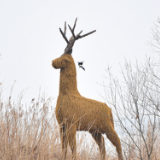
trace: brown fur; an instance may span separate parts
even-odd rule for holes
[[[66,159],[67,149],[68,142],[72,151],[72,158],[75,160],[76,158],[76,131],[89,131],[96,142],[99,146],[101,157],[102,160],[106,159],[105,158],[105,146],[104,139],[102,134],[106,134],[108,138],[117,149],[118,157],[119,160],[123,160],[122,153],[121,144],[117,134],[114,129],[114,125],[112,113],[111,109],[104,103],[100,102],[90,99],[81,96],[77,89],[76,70],[75,64],[73,59],[70,54],[64,54],[60,57],[52,61],[52,66],[57,69],[59,68],[61,69],[60,74],[60,83],[59,94],[57,102],[56,111],[55,110],[57,120],[60,127],[60,131],[62,144],[63,158]]]

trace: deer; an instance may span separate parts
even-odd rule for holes
[[[64,32],[59,28],[61,34],[65,41],[66,41],[67,45],[61,57],[57,58],[52,61],[52,66],[56,69],[60,69],[60,76],[59,93],[56,106],[55,113],[57,121],[59,125],[62,148],[62,155],[64,160],[66,159],[67,153],[67,147],[69,143],[72,154],[72,160],[76,160],[76,131],[88,131],[91,135],[99,147],[100,154],[101,160],[104,160],[106,155],[104,138],[102,134],[105,134],[107,137],[116,148],[118,156],[118,160],[123,160],[122,149],[120,140],[114,128],[114,123],[113,119],[112,110],[104,103],[81,96],[77,88],[76,68],[74,60],[72,54],[73,47],[76,41],[87,36],[97,31],[95,30],[87,33],[81,36],[82,30],[76,36],[74,32],[77,21],[77,17],[76,19],[73,28],[68,25],[70,32],[71,30],[72,37],[68,40],[66,36],[66,21],[64,27]]]

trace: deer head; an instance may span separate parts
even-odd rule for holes
[[[64,24],[64,32],[60,29],[62,28],[59,28],[60,32],[67,44],[67,45],[62,56],[61,57],[56,59],[52,61],[52,66],[57,69],[60,68],[66,68],[64,67],[69,66],[65,64],[70,61],[73,61],[73,58],[72,60],[70,59],[71,60],[68,59],[68,55],[71,55],[73,46],[75,42],[75,41],[81,38],[83,38],[95,32],[96,30],[90,32],[83,35],[81,35],[82,31],[80,31],[76,36],[74,32],[76,25],[77,21],[77,17],[76,19],[73,27],[72,29],[69,24],[68,26],[72,34],[72,37],[68,40],[66,36],[66,32],[67,28],[66,25],[66,21]]]

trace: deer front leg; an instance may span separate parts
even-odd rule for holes
[[[69,143],[72,153],[72,160],[76,160],[76,126],[72,126],[72,127],[68,129],[67,134],[68,139]]]
[[[67,155],[67,151],[68,141],[66,130],[66,126],[64,125],[63,124],[60,128],[60,133],[62,148],[63,156],[63,160],[65,160]]]

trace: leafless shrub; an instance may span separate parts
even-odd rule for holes
[[[154,23],[154,29],[153,27],[152,32],[153,38],[152,36],[152,41],[150,42],[149,43],[152,48],[154,52],[159,53],[160,53],[160,19],[159,17],[156,23]]]
[[[160,98],[159,100],[160,87],[159,89],[160,82],[154,75],[152,70],[156,68],[151,68],[150,58],[145,65],[138,65],[138,61],[134,67],[129,63],[126,62],[124,68],[122,68],[122,81],[113,76],[109,68],[108,71],[109,85],[106,90],[107,94],[107,101],[111,104],[114,109],[116,117],[116,120],[119,125],[118,131],[123,133],[122,139],[124,151],[125,158],[128,160],[135,159],[144,159],[153,160],[155,156],[155,152],[154,151],[156,142],[159,135],[159,127],[158,123],[160,114],[159,113]]]
[[[119,132],[123,133],[122,139],[125,158],[128,160],[137,159],[143,159],[154,160],[158,159],[159,153],[158,155],[159,148],[160,150],[158,143],[159,139],[160,105],[160,76],[159,72],[160,68],[160,63],[159,58],[154,59],[149,57],[143,64],[137,62],[133,65],[129,62],[125,62],[125,66],[121,68],[121,78],[116,78],[111,72],[110,68],[107,69],[109,85],[105,86],[106,90],[106,97],[107,101],[111,104],[114,109],[114,112],[116,116],[116,120],[119,125]],[[159,18],[153,29],[153,38],[150,44],[154,52],[160,54],[160,20]]]

